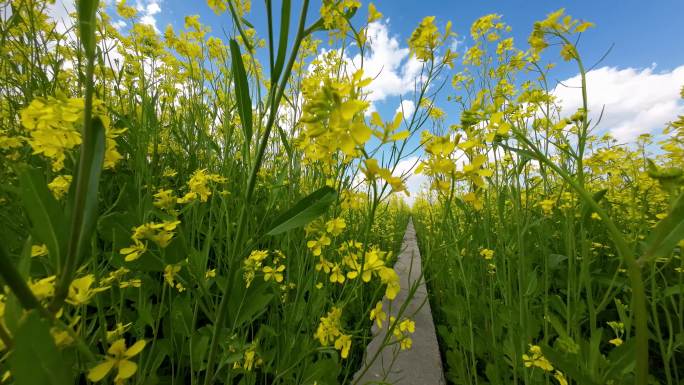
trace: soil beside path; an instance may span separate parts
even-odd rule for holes
[[[392,311],[390,315],[395,315],[407,300],[410,287],[420,279],[419,285],[413,297],[408,301],[404,315],[409,317],[415,321],[415,332],[412,336],[413,344],[410,350],[399,350],[398,343],[384,349],[366,373],[361,376],[357,384],[370,384],[387,383],[397,385],[445,385],[438,344],[426,288],[422,275],[421,259],[417,243],[415,231],[412,221],[409,221],[403,240],[402,251],[394,268],[401,280],[401,291],[392,302]],[[364,362],[371,360],[377,354],[387,329],[378,329],[374,323],[373,332],[374,338],[367,347]],[[389,309],[389,304],[386,300],[383,306],[385,310]]]

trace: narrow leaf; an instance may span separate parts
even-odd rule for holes
[[[274,222],[270,231],[266,235],[276,235],[295,228],[302,227],[325,212],[330,205],[335,201],[337,194],[333,188],[325,186],[300,200],[297,204],[279,216]]]
[[[281,10],[281,14],[279,38],[279,42],[276,61],[272,76],[272,83],[276,84],[280,76],[284,64],[287,47],[289,31],[291,7],[291,0],[283,0]]]
[[[15,348],[9,359],[11,371],[16,385],[59,385],[73,383],[70,373],[54,343],[52,336],[49,331],[49,324],[40,318],[39,314],[35,311],[30,311],[15,334]]]
[[[78,27],[81,42],[85,51],[88,56],[92,56],[95,50],[95,33],[94,33],[96,26],[96,14],[98,7],[99,0],[81,0],[77,2],[78,4],[78,11],[79,23]]]
[[[72,237],[77,237],[76,249],[77,261],[81,258],[96,226],[98,214],[97,210],[99,183],[104,159],[105,145],[105,130],[101,120],[95,117],[92,122],[90,141],[87,145],[88,150],[83,153],[86,168],[83,175],[77,175],[75,182],[79,187],[78,178],[86,178],[84,186],[85,191],[77,191],[77,197],[74,199],[82,199],[82,211],[81,221],[77,227],[72,227],[72,229],[78,228],[77,234],[71,234]],[[75,212],[71,214],[72,220],[76,220],[77,216]],[[74,205],[74,207],[79,207],[79,205]]]
[[[235,84],[235,90],[238,113],[240,117],[244,135],[248,144],[251,140],[252,134],[252,112],[251,101],[249,93],[249,88],[248,81],[240,49],[237,42],[231,38],[230,43],[233,76]]]
[[[677,243],[684,238],[684,191],[679,196],[673,205],[671,210],[667,217],[661,220],[646,241],[646,250],[644,257],[648,260],[653,258],[664,257],[668,256]]]
[[[48,249],[50,257],[57,266],[61,265],[66,244],[67,232],[68,228],[66,218],[59,204],[49,190],[41,172],[28,166],[19,171],[19,178],[21,190],[21,197],[24,207],[32,225],[32,233],[37,242],[45,244]]]
[[[605,196],[608,190],[607,189],[603,189],[598,191],[592,195],[592,199],[597,203],[599,203]],[[586,205],[584,205],[582,212],[582,217],[584,221],[588,220],[590,216],[593,211],[591,210],[590,206]]]

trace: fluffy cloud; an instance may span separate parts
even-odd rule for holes
[[[156,23],[156,15],[161,12],[161,0],[138,0],[136,7],[140,15],[140,23],[149,25],[153,27],[155,31],[159,32]]]
[[[74,21],[69,14],[76,12],[75,0],[57,0],[52,4],[48,4],[47,13],[56,23],[57,32],[64,33],[74,25]],[[161,4],[162,0],[137,0],[134,7],[137,9],[140,23],[151,25],[159,33],[156,23],[156,15],[162,12]],[[115,28],[120,29],[127,25],[123,20],[117,20],[112,23]],[[112,0],[105,0],[104,2],[107,7],[114,7],[118,1]]]
[[[399,194],[407,204],[412,205],[422,189],[426,187],[429,182],[427,177],[422,174],[415,174],[415,169],[419,163],[418,164],[418,156],[412,156],[399,162],[393,174],[396,176],[402,175],[408,177],[405,181],[406,186],[411,196],[407,196],[403,193]]]
[[[371,102],[381,101],[389,97],[402,95],[414,89],[415,82],[421,74],[422,64],[414,58],[409,58],[409,48],[401,46],[396,36],[390,36],[387,21],[377,21],[369,24],[368,29],[368,39],[369,53],[363,59],[364,75],[374,79],[368,88],[371,92],[368,98]],[[360,67],[362,59],[359,53],[351,59],[356,68]]]
[[[409,50],[407,46],[401,46],[397,37],[390,35],[388,20],[372,22],[368,26],[366,49],[363,58],[359,52],[352,57],[344,53],[342,59],[351,71],[364,67],[364,76],[372,79],[371,84],[364,89],[369,92],[367,99],[371,104],[366,111],[367,116],[378,109],[375,102],[380,102],[392,97],[405,96],[410,99],[413,95],[407,95],[416,89],[416,82],[422,79],[423,63],[409,56]],[[319,58],[329,52],[324,47],[319,54]],[[310,72],[314,67],[309,67]]]
[[[112,22],[112,26],[119,31],[127,26],[127,24],[125,21],[121,20],[117,20]]]
[[[596,133],[610,132],[619,141],[630,142],[643,133],[659,134],[667,122],[674,120],[678,114],[684,114],[684,105],[679,96],[679,92],[684,83],[684,64],[670,71],[656,72],[654,66],[646,69],[606,67],[598,68],[587,73],[587,88],[591,121],[596,121],[605,105],[605,111]],[[565,80],[555,88],[554,92],[562,101],[563,114],[570,115],[582,105],[581,93],[577,87],[581,84],[580,75]]]
[[[415,104],[412,100],[402,100],[400,104],[395,111],[395,114],[399,112],[402,112],[405,119],[410,119],[412,114],[415,110],[416,109]]]
[[[48,3],[47,13],[53,20],[56,24],[56,30],[61,33],[65,32],[71,28],[74,22],[70,16],[71,13],[76,12],[75,4],[75,0],[56,0],[53,5]]]

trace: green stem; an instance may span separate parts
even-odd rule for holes
[[[257,176],[268,144],[269,137],[275,121],[279,104],[282,97],[294,63],[296,59],[302,41],[306,35],[304,29],[308,8],[309,0],[304,0],[302,7],[298,31],[292,52],[282,79],[275,93],[271,92],[270,100],[269,117],[257,151],[257,155],[248,180],[248,185],[245,197],[245,204],[242,208],[238,222],[238,228],[236,234],[234,246],[234,254],[241,245],[245,227],[248,212],[247,207],[252,198],[256,183]],[[232,282],[232,279],[227,279],[222,291],[222,297],[216,312],[215,321],[210,345],[208,355],[206,375],[204,381],[204,385],[209,385],[214,378],[213,368],[216,358],[218,345],[221,335],[222,327],[225,322],[228,302],[228,297]],[[236,25],[240,21],[236,19]]]
[[[86,67],[83,128],[78,169],[76,176],[77,183],[74,204],[72,211],[71,226],[66,258],[62,271],[55,289],[55,296],[49,306],[50,311],[56,312],[61,308],[67,296],[70,284],[77,266],[82,247],[83,223],[85,221],[87,197],[89,190],[91,171],[95,150],[94,141],[93,116],[94,72],[95,50],[95,12],[90,15],[88,20],[84,20],[84,15],[80,14],[82,10],[88,7],[79,5],[79,31],[86,58]],[[98,6],[98,0],[81,0],[90,2],[89,6],[96,10]]]
[[[36,309],[44,316],[49,319],[53,318],[40,303],[26,283],[19,272],[10,260],[8,255],[5,250],[4,247],[0,246],[0,276],[4,281],[4,282],[12,291],[19,301],[22,307],[27,310]]]
[[[632,304],[635,317],[636,343],[636,372],[635,385],[647,385],[648,379],[648,320],[647,303],[643,279],[641,273],[641,266],[616,225],[607,213],[593,198],[590,193],[586,190],[566,172],[556,165],[520,132],[516,132],[517,138],[533,151],[536,159],[544,163],[560,175],[600,217],[615,244],[619,254],[626,262],[628,269],[628,274],[632,289]]]

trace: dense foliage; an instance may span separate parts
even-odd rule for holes
[[[412,208],[449,381],[456,384],[681,384],[684,379],[684,264],[681,253],[684,230],[684,116],[667,127],[661,143],[646,135],[631,145],[595,135],[598,111],[589,111],[585,66],[579,54],[578,37],[593,26],[557,11],[535,24],[526,49],[517,49],[500,14],[481,17],[471,27],[472,42],[459,62],[452,48],[452,23],[439,28],[435,16],[425,17],[407,40],[411,59],[419,68],[411,95],[402,96],[417,108],[384,117],[371,107],[369,92],[375,74],[363,72],[370,24],[383,16],[369,3],[365,20],[356,15],[362,4],[357,0],[264,2],[268,29],[257,32],[250,22],[249,0],[208,0],[205,5],[225,21],[224,36],[217,35],[195,15],[185,16],[183,29],[158,31],[123,0],[114,7],[127,28],[115,28],[104,6],[96,0],[79,0],[69,26],[49,18],[50,0],[0,0],[0,227],[0,383],[27,384],[325,384],[354,383],[379,355],[363,358],[373,323],[384,336],[382,345],[396,354],[411,348],[415,323],[392,301],[402,288],[393,264],[411,211],[401,198],[408,174],[401,162],[424,152],[416,170],[431,182]],[[561,111],[549,79],[554,67],[543,60],[557,46],[563,60],[578,65],[582,109]],[[435,105],[450,80],[454,90],[441,109]],[[461,122],[447,127],[447,114]]]
[[[320,16],[304,0],[298,20],[289,0],[267,12],[282,14],[279,35],[270,30],[265,41],[247,23],[249,1],[208,1],[210,7],[233,27],[225,43],[195,16],[185,17],[185,30],[157,33],[151,25],[139,22],[136,8],[118,1],[117,14],[132,24],[125,34],[113,27],[106,12],[93,0],[80,0],[73,26],[61,27],[48,17],[49,2],[33,0],[2,1],[0,75],[2,82],[0,147],[2,282],[0,296],[0,375],[3,383],[163,383],[322,384],[349,383],[358,367],[374,320],[392,336],[388,344],[410,347],[409,319],[387,319],[380,299],[394,299],[400,285],[392,264],[408,220],[408,208],[394,193],[404,189],[402,179],[392,171],[408,150],[405,140],[419,129],[418,123],[396,123],[371,126],[363,117],[369,106],[362,87],[369,83],[361,68],[348,68],[339,55],[317,56],[321,42],[313,34],[328,35],[332,46],[347,45],[347,35],[355,36],[362,48],[363,31],[349,29],[357,2],[324,2]],[[268,43],[270,55],[267,75],[254,52]],[[388,154],[377,161],[372,157],[379,152]]]
[[[431,192],[414,205],[422,253],[449,381],[456,384],[547,384],[680,384],[684,379],[684,262],[681,257],[684,235],[684,203],[682,169],[684,162],[684,117],[667,126],[663,140],[656,144],[650,135],[642,135],[636,143],[619,143],[608,135],[594,136],[599,111],[588,111],[586,72],[576,41],[591,24],[573,19],[561,10],[534,24],[527,51],[515,48],[500,15],[483,16],[470,29],[475,43],[464,56],[464,70],[454,77],[455,101],[462,106],[460,124],[447,131],[426,135],[424,170],[431,178]],[[573,85],[584,104],[578,111],[562,111],[553,93],[553,64],[542,64],[542,53],[559,46],[562,59],[577,65],[582,84]]]

